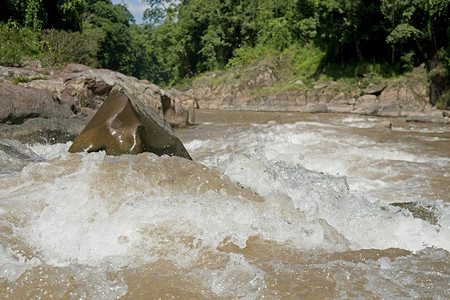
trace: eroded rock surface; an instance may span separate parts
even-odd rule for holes
[[[286,82],[286,78],[282,78],[282,70],[278,64],[270,60],[255,62],[256,66],[252,65],[233,69],[227,72],[219,72],[209,73],[193,81],[191,90],[184,93],[185,98],[193,100],[200,109],[240,110],[259,111],[291,111],[311,113],[349,113],[389,117],[406,117],[407,121],[449,123],[449,119],[442,115],[442,111],[438,110],[430,99],[430,90],[426,68],[420,66],[410,73],[397,79],[383,81],[369,76],[362,78],[360,83],[353,85],[335,81],[319,82],[311,86],[300,85],[296,79]],[[267,80],[256,80],[263,77]]]
[[[62,105],[58,97],[48,91],[35,88],[29,88],[9,83],[0,83],[0,123],[5,123],[18,124],[22,123],[27,119],[39,117],[48,118],[54,118],[58,117],[65,118],[75,117],[74,116],[70,109]]]
[[[143,105],[138,99],[127,93],[123,87],[115,86],[111,91],[107,98],[94,116],[73,143],[69,150],[71,152],[80,152],[85,151],[89,152],[105,150],[108,155],[134,154],[145,152],[150,152],[160,155],[180,156],[191,160],[191,158],[181,141],[176,137],[171,127],[164,121],[163,121],[155,110],[148,106]]]
[[[95,114],[107,97],[114,85],[122,85],[130,95],[135,97],[146,106],[152,107],[166,122],[175,127],[185,126],[195,122],[194,102],[184,97],[175,97],[146,80],[142,80],[106,69],[93,69],[83,65],[75,64],[69,64],[65,68],[58,70],[47,68],[17,68],[0,66],[0,138],[17,139],[25,143],[50,143],[71,141],[77,136]]]

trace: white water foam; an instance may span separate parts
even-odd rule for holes
[[[250,238],[255,237],[302,251],[342,252],[347,250],[400,248],[418,252],[420,256],[432,258],[450,250],[450,209],[445,203],[424,201],[424,206],[431,205],[436,224],[415,217],[409,212],[366,197],[360,192],[383,186],[387,181],[373,178],[361,179],[355,175],[352,180],[362,185],[357,191],[348,188],[347,176],[334,176],[353,173],[350,160],[338,158],[349,152],[344,145],[358,144],[363,150],[352,150],[351,155],[360,158],[357,166],[366,165],[372,173],[399,172],[394,169],[379,169],[374,161],[397,160],[404,164],[424,165],[427,159],[403,149],[374,146],[370,140],[338,136],[332,145],[335,153],[317,153],[316,148],[337,132],[332,126],[319,126],[322,130],[316,133],[304,132],[305,124],[278,125],[273,123],[267,125],[256,125],[249,129],[215,140],[195,140],[185,144],[190,152],[201,157],[198,164],[179,158],[159,157],[146,153],[134,156],[109,157],[105,153],[75,154],[66,153],[70,144],[32,146],[32,151],[48,161],[27,161],[23,169],[2,178],[0,189],[0,214],[3,228],[10,228],[13,236],[26,248],[30,248],[34,256],[25,258],[21,253],[12,252],[10,242],[0,243],[0,276],[14,281],[35,265],[69,266],[99,279],[99,290],[114,288],[112,295],[124,295],[127,286],[106,279],[107,265],[116,268],[133,265],[137,266],[162,260],[170,261],[175,267],[201,272],[202,280],[214,294],[224,297],[239,297],[258,298],[267,286],[265,271],[249,262],[243,255],[231,253],[224,269],[199,270],[195,268],[206,251],[214,253],[225,241],[241,249],[245,248]],[[380,297],[392,297],[392,289],[380,293],[380,286],[393,280],[392,276],[406,264],[414,265],[415,256],[388,262],[386,258],[364,263],[335,262],[323,268],[349,268],[366,272],[367,289]],[[364,159],[365,147],[372,147],[373,152]],[[331,158],[314,166],[312,156],[317,160]],[[438,158],[433,159],[446,167],[447,162]],[[333,165],[327,170],[309,170]]]
[[[428,183],[430,172],[438,172],[450,167],[450,159],[446,157],[436,157],[417,152],[414,148],[401,142],[395,143],[378,143],[366,137],[341,131],[339,126],[309,122],[299,122],[294,124],[283,124],[255,125],[248,130],[226,136],[222,139],[204,141],[194,140],[186,145],[189,150],[199,153],[209,153],[209,155],[199,155],[197,159],[211,167],[216,167],[218,161],[225,160],[231,157],[236,153],[250,153],[254,148],[265,147],[264,155],[266,159],[284,161],[292,165],[300,164],[309,169],[329,174],[335,176],[347,176],[351,191],[364,193],[373,201],[400,202],[426,200],[429,193],[430,187]],[[440,198],[432,200],[447,200]]]

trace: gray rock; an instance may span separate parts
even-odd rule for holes
[[[41,158],[28,147],[18,141],[14,140],[0,139],[0,174],[7,174],[16,172],[21,170],[29,163],[35,161],[41,161],[45,159]]]
[[[379,116],[392,117],[399,117],[401,114],[401,109],[396,102],[388,103],[381,103],[380,101],[379,106],[377,111],[377,115]]]
[[[377,98],[375,95],[363,95],[357,99],[356,109],[353,111],[360,114],[369,115],[375,114],[378,111],[379,105]]]
[[[450,110],[443,110],[442,113],[444,117],[450,117]]]
[[[353,109],[353,105],[345,104],[328,104],[327,106],[328,112],[333,113],[352,113],[354,108]]]
[[[71,141],[77,137],[89,120],[85,118],[75,118],[69,119],[55,118],[51,119],[37,118],[26,120],[23,124],[17,125],[0,125],[0,138],[17,140],[23,143],[30,144],[40,143],[45,144],[63,143]]]
[[[28,82],[18,84],[25,87],[34,88],[50,92],[58,98],[60,103],[64,108],[77,114],[85,115],[85,108],[97,110],[101,105],[114,85],[120,85],[126,88],[129,93],[136,97],[144,104],[152,107],[160,114],[162,118],[166,118],[165,113],[168,112],[167,118],[171,125],[176,126],[182,126],[187,125],[187,117],[192,101],[187,105],[175,99],[170,99],[170,104],[167,110],[163,113],[162,106],[163,97],[170,97],[169,95],[165,95],[163,90],[146,80],[142,80],[106,69],[93,69],[83,65],[75,64],[70,64],[60,70],[35,69],[19,68],[0,67],[0,82],[7,82],[12,83],[15,77],[19,76],[27,78]]]
[[[439,220],[439,218],[438,214],[435,210],[432,205],[428,205],[415,202],[404,202],[402,203],[392,203],[389,205],[402,209],[402,210],[410,212],[414,218],[416,218],[421,219],[430,223],[430,224],[437,225]]]
[[[390,121],[386,120],[384,121],[382,121],[378,123],[373,126],[374,128],[387,129],[392,129],[392,123]]]
[[[426,113],[422,112],[414,113],[409,114],[406,118],[406,122],[413,122],[434,123],[445,123],[445,118],[440,110],[436,112],[432,112]]]
[[[319,83],[315,85],[314,84],[314,89],[322,89],[327,87],[328,85],[327,83],[321,82],[323,83]]]
[[[309,103],[302,111],[302,112],[311,113],[324,113],[328,112],[327,104],[325,103]]]
[[[54,95],[48,91],[32,88],[28,88],[21,86],[8,83],[0,83],[0,122],[4,123],[7,122],[15,124],[23,123],[27,119],[39,117],[50,118],[68,118],[75,117],[68,107],[62,106],[60,100]]]
[[[371,84],[363,90],[365,94],[380,95],[383,90],[387,87],[387,84],[385,83],[380,83],[376,84]]]

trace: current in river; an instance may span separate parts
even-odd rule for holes
[[[144,153],[137,155],[108,156],[103,153],[67,153],[70,143],[51,145],[10,145],[19,156],[0,150],[0,299],[11,299],[326,299],[371,298],[396,299],[450,299],[450,125],[441,124],[407,123],[403,119],[339,114],[312,114],[212,111],[198,110],[196,114],[196,126],[175,130],[195,161]]]

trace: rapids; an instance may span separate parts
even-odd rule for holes
[[[450,126],[434,124],[408,124],[399,119],[390,119],[392,130],[383,125],[387,119],[331,114],[313,115],[270,113],[198,111],[198,126],[175,131],[195,161],[144,153],[137,155],[108,156],[104,153],[67,153],[71,143],[51,145],[27,145],[3,141],[0,148],[0,299],[93,299],[242,298],[246,299],[315,298],[394,298],[398,299],[421,298],[450,299]],[[419,215],[388,203],[411,202],[423,213]]]

